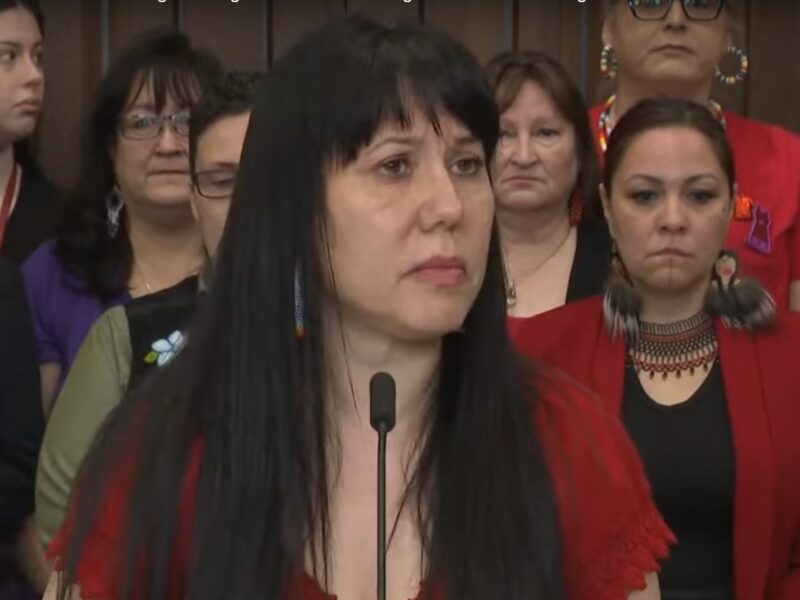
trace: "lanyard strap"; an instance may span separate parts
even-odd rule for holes
[[[11,208],[13,203],[19,169],[18,165],[14,163],[5,191],[3,198],[3,203],[0,209],[0,248],[2,248],[5,236],[6,227],[11,213]]]

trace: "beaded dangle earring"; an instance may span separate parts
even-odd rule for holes
[[[600,73],[603,78],[612,79],[616,77],[616,73],[618,69],[618,64],[616,59],[613,54],[613,48],[607,44],[603,46],[600,57]]]
[[[736,254],[731,251],[723,250],[715,262],[712,272],[710,285],[706,297],[706,306],[709,313],[718,317],[729,327],[748,330],[765,329],[774,322],[776,315],[776,308],[774,300],[761,284],[753,279],[739,276],[739,263]]]
[[[715,75],[716,79],[726,85],[731,86],[743,81],[749,72],[749,59],[743,50],[734,46],[727,47],[727,52],[733,55],[739,62],[739,67],[736,72],[730,75],[725,75],[718,65]]]

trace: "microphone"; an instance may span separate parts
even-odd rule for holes
[[[386,448],[387,434],[395,427],[395,401],[396,391],[395,382],[391,375],[385,372],[379,372],[372,376],[370,383],[370,424],[377,432],[379,437],[378,452],[378,498],[377,503],[378,513],[377,542],[377,600],[386,600]]]

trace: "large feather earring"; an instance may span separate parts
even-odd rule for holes
[[[603,313],[607,329],[613,338],[621,336],[630,342],[638,338],[639,334],[639,315],[643,299],[631,283],[624,265],[614,243],[612,243],[611,256],[611,266],[609,278],[606,284],[603,305]]]
[[[753,331],[766,329],[776,320],[776,307],[774,299],[758,281],[739,276],[739,260],[733,251],[723,250],[715,262],[706,299],[706,307],[709,313],[718,317],[729,327]]]

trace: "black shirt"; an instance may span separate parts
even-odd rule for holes
[[[611,241],[606,222],[601,219],[585,219],[577,226],[576,250],[570,273],[566,298],[566,303],[602,293],[609,272]]]
[[[0,253],[18,264],[22,263],[38,246],[51,236],[58,218],[60,206],[55,189],[44,179],[23,167],[19,193],[16,204],[8,220],[3,245]]]
[[[13,542],[23,521],[34,510],[34,481],[39,447],[42,439],[44,424],[41,401],[40,382],[33,327],[26,300],[22,278],[18,270],[8,259],[0,257],[0,544]]]
[[[623,421],[642,458],[659,509],[678,540],[663,568],[660,577],[663,600],[730,600],[733,596],[733,528],[735,467],[732,434],[721,368],[717,361],[706,379],[689,400],[673,406],[664,406],[651,399],[642,387],[634,368],[627,366],[622,409]]]

